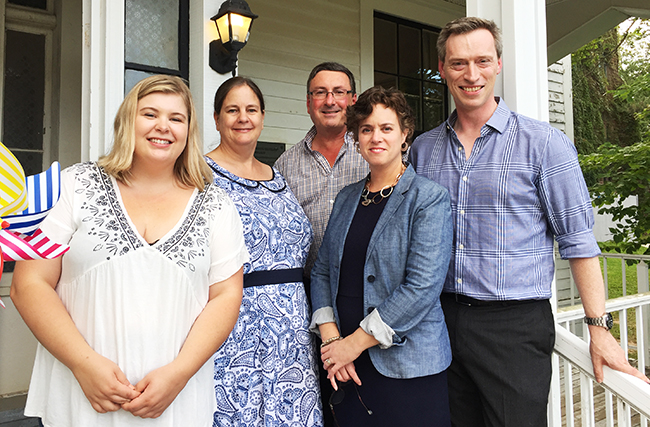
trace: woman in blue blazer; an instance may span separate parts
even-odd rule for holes
[[[347,128],[353,132],[358,149],[371,168],[367,178],[342,190],[337,196],[316,264],[311,272],[313,315],[311,327],[322,338],[321,357],[334,391],[329,402],[338,426],[450,426],[445,370],[451,362],[450,346],[439,298],[449,264],[452,240],[450,200],[445,188],[417,174],[401,160],[414,129],[414,118],[402,93],[397,90],[374,87],[360,95],[356,104],[347,108]]]

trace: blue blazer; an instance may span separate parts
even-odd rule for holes
[[[409,165],[387,202],[370,239],[364,269],[364,311],[367,315],[359,325],[381,343],[368,349],[373,365],[382,375],[393,378],[412,378],[439,373],[447,368],[451,361],[451,352],[447,330],[439,298],[449,266],[452,243],[452,228],[450,200],[447,190],[438,184],[415,173]],[[317,330],[317,325],[334,321],[339,325],[339,316],[335,304],[338,292],[340,267],[346,236],[358,206],[365,179],[341,190],[335,201],[317,260],[311,272],[311,294],[313,311],[312,328]]]

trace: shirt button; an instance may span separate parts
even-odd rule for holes
[[[465,181],[469,180],[468,179],[467,176],[463,176],[462,180]]]
[[[458,147],[458,150],[461,151],[464,149],[462,147]]]
[[[333,204],[334,202],[335,201],[331,199],[329,202],[331,203],[329,204]]]
[[[462,283],[462,279],[458,278],[460,279],[457,279],[457,283],[460,283],[458,284]]]
[[[461,215],[464,215],[465,213],[464,209],[463,211],[462,209],[460,212]]]
[[[367,279],[369,283],[370,282],[371,283],[375,281],[375,276],[373,275],[369,275]]]
[[[460,244],[459,247],[459,249],[464,249],[464,245],[462,244]]]

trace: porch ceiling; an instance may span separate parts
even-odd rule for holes
[[[628,18],[633,17],[650,18],[650,1],[646,0],[546,0],[548,60],[549,64],[553,63],[597,37],[603,34]],[[442,0],[446,2],[466,7],[466,0]]]
[[[646,0],[575,0],[547,1],[547,28],[548,62],[552,63],[572,52],[609,30],[630,17],[650,18],[650,2]]]

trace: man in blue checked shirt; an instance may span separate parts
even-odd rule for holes
[[[457,427],[496,426],[547,426],[547,404],[551,374],[551,356],[554,344],[554,321],[549,300],[554,272],[554,238],[558,243],[561,256],[569,260],[573,276],[581,296],[591,337],[590,347],[596,380],[603,381],[603,365],[634,375],[648,382],[645,376],[629,365],[624,352],[609,332],[611,317],[605,311],[604,287],[598,259],[600,251],[592,232],[593,216],[590,198],[579,166],[575,147],[565,135],[548,124],[522,116],[508,109],[504,101],[493,94],[495,81],[502,68],[500,31],[494,22],[472,17],[465,17],[448,23],[440,34],[437,44],[440,71],[455,102],[456,109],[446,122],[416,139],[410,151],[411,161],[417,172],[445,186],[450,192],[454,225],[454,242],[451,261],[441,299],[451,340],[453,359],[448,375],[452,423]]]

